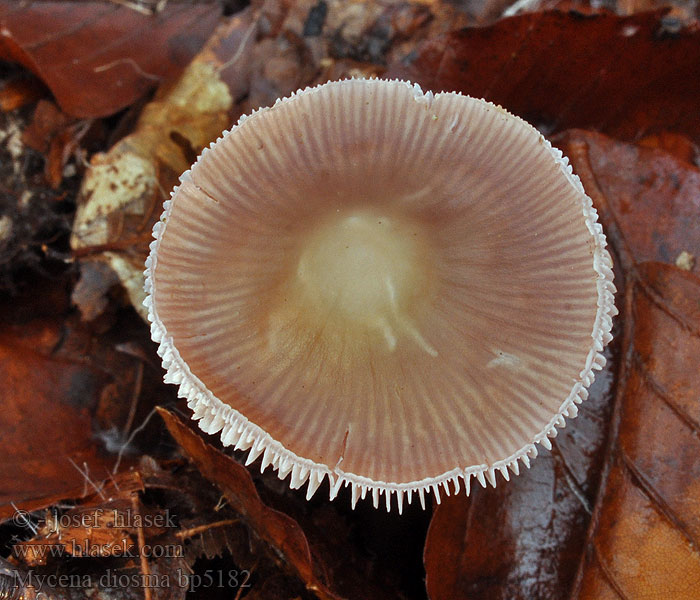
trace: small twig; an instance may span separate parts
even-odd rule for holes
[[[151,586],[147,583],[150,581],[150,567],[144,551],[145,545],[145,538],[140,511],[138,492],[131,492],[131,502],[133,511],[138,523],[137,532],[138,545],[141,570],[143,577],[143,582],[144,600],[152,600]]]
[[[188,539],[213,528],[222,527],[239,523],[239,519],[227,519],[229,520],[224,520],[206,524],[180,531],[175,534],[179,539]]]
[[[118,493],[121,493],[121,490],[117,481],[113,474],[114,473],[108,472],[108,475],[111,481]]]
[[[122,433],[126,436],[132,427],[135,416],[139,398],[141,394],[144,370],[144,364],[140,359],[139,361],[136,376],[136,380],[134,384],[129,413]]]
[[[505,9],[502,14],[502,17],[510,17],[525,11],[536,11],[540,3],[540,0],[517,0]]]
[[[24,525],[31,530],[35,537],[38,533],[38,527],[32,523],[29,519],[29,514],[28,512],[18,508],[13,501],[10,503],[15,512],[15,514],[12,520],[14,524],[20,524]]]
[[[215,507],[214,506],[214,511],[217,512],[224,508],[224,507],[228,505],[228,501],[224,495],[221,495]]]

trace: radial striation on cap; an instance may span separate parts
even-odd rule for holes
[[[468,494],[472,475],[484,486],[500,472],[506,480],[537,454],[536,443],[547,447],[566,416],[575,416],[597,369],[602,368],[615,310],[612,265],[596,212],[565,157],[529,124],[490,103],[453,93],[428,94],[407,82],[353,79],[303,90],[247,117],[208,148],[181,180],[156,227],[146,270],[147,306],[168,382],[177,383],[204,432],[221,432],[223,444],[249,450],[248,464],[262,454],[262,469],[271,466],[296,489],[308,481],[308,498],[327,477],[333,498],[342,486],[351,486],[353,504],[370,492],[376,506],[384,493],[387,510],[417,495],[424,504],[426,491],[456,493],[463,484]]]

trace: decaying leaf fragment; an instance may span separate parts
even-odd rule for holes
[[[111,461],[102,455],[92,435],[93,427],[92,411],[97,403],[104,378],[93,365],[68,360],[53,350],[61,343],[61,329],[56,320],[12,327],[6,322],[2,323],[0,338],[0,380],[3,385],[0,424],[3,446],[3,455],[0,464],[0,504],[54,494],[83,485],[84,478],[80,468],[102,475],[111,467]]]
[[[137,10],[123,2],[81,1],[48,1],[16,2],[12,0],[0,0],[0,58],[20,63],[40,78],[50,89],[64,112],[75,117],[92,118],[110,115],[129,105],[158,83],[178,75],[214,29],[221,10],[217,3],[167,3],[150,14]]]
[[[16,544],[13,549],[15,555],[20,556],[28,566],[45,565],[47,558],[46,548],[52,547],[55,555],[81,557],[97,557],[122,556],[129,553],[136,555],[135,537],[128,529],[127,525],[130,518],[128,512],[130,505],[121,506],[124,502],[104,503],[99,510],[75,508],[68,511],[60,517],[50,514],[47,510],[47,518],[38,529],[37,536],[30,540]]]
[[[620,139],[633,140],[666,130],[684,133],[697,143],[700,138],[700,120],[695,109],[700,88],[698,73],[700,57],[696,51],[700,30],[696,23],[671,35],[664,30],[663,11],[647,12],[625,17],[604,13],[587,16],[555,11],[545,11],[504,19],[488,27],[466,28],[422,42],[403,60],[390,65],[386,76],[408,79],[420,84],[424,89],[457,91],[477,97],[484,97],[533,123],[547,134],[575,127],[593,129]]]
[[[234,510],[238,513],[256,535],[279,556],[304,583],[308,589],[312,591],[322,600],[338,600],[337,596],[320,581],[315,571],[308,542],[301,528],[296,521],[287,515],[271,508],[264,504],[256,490],[249,472],[242,466],[207,443],[191,430],[179,417],[163,408],[157,408],[170,433],[188,457],[195,465],[204,477],[216,485]]]
[[[697,358],[700,354],[700,280],[693,274],[659,263],[643,263],[635,272],[627,288],[625,313],[627,330],[623,381],[613,426],[615,442],[610,452],[602,491],[593,514],[591,531],[571,598],[588,599],[657,597],[694,600],[700,593],[700,464],[697,459],[700,454],[700,407],[697,391],[700,386]]]
[[[143,296],[143,264],[147,251],[152,226],[160,212],[162,203],[176,183],[180,174],[188,168],[204,146],[228,126],[233,100],[231,90],[220,74],[237,56],[238,51],[250,38],[244,34],[251,26],[246,13],[221,26],[175,84],[161,88],[153,101],[144,108],[133,133],[122,139],[106,153],[95,155],[83,181],[70,244],[77,257],[105,262],[116,272],[134,306],[141,311]]]

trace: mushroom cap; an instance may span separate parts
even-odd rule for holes
[[[306,89],[242,119],[203,153],[172,194],[156,227],[146,272],[147,307],[168,382],[177,383],[204,432],[221,432],[223,444],[250,450],[248,464],[262,454],[262,470],[271,464],[295,489],[308,480],[307,497],[328,477],[332,498],[342,486],[352,486],[352,505],[370,490],[376,506],[382,493],[388,510],[396,493],[398,507],[418,493],[458,490],[462,478],[468,494],[471,476],[495,486],[497,471],[506,479],[537,454],[536,443],[550,448],[549,439],[586,397],[596,369],[604,366],[603,348],[610,340],[614,305],[611,261],[596,211],[566,159],[533,126],[488,102],[453,93],[428,93],[404,81],[352,79]]]

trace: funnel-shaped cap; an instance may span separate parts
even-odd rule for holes
[[[395,492],[400,509],[405,493],[423,492],[476,476],[482,484],[526,464],[575,410],[604,360],[600,354],[609,339],[614,308],[611,263],[595,210],[566,161],[533,127],[491,103],[451,93],[425,94],[417,87],[400,81],[349,80],[304,90],[248,117],[206,150],[173,194],[157,227],[146,274],[152,330],[172,382],[178,383],[205,432],[222,431],[223,443],[251,450],[251,460],[263,453],[263,467],[271,465],[296,488],[309,479],[309,496],[327,476],[333,496],[343,484],[353,486],[353,501],[371,491],[376,503],[383,492],[388,508]]]

